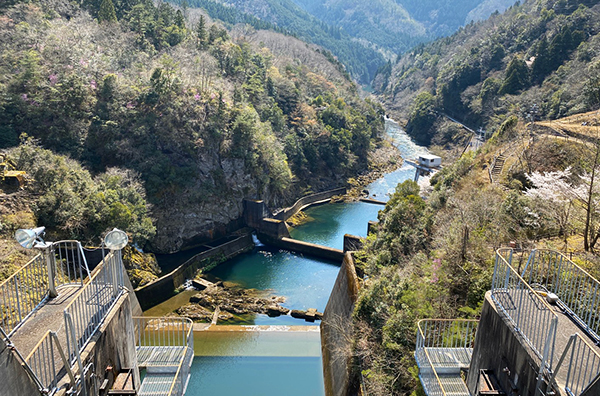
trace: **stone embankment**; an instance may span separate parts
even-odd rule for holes
[[[192,285],[200,291],[190,298],[190,303],[178,309],[177,314],[187,317],[195,321],[210,322],[216,319],[225,321],[233,319],[238,315],[255,314],[265,314],[271,317],[291,314],[292,317],[312,322],[322,319],[323,314],[312,308],[305,311],[291,310],[281,305],[286,300],[282,296],[268,296],[266,292],[250,289],[245,289],[233,284],[221,281],[214,283],[202,278],[198,278],[192,281]]]
[[[174,294],[176,289],[180,287],[188,279],[193,279],[199,269],[214,262],[224,261],[237,255],[252,249],[254,245],[250,229],[241,231],[237,238],[198,254],[185,262],[171,272],[152,282],[140,288],[136,289],[136,295],[143,309],[147,309],[168,299]]]

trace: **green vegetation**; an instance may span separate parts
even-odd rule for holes
[[[418,47],[403,56],[392,69],[382,69],[374,84],[390,108],[397,110],[400,116],[409,120],[407,130],[416,140],[429,143],[437,136],[452,136],[447,131],[449,125],[440,115],[446,114],[465,123],[474,129],[481,127],[489,131],[495,130],[508,116],[515,115],[521,118],[532,117],[537,119],[556,118],[599,108],[600,102],[597,97],[598,64],[599,60],[598,46],[599,8],[588,1],[569,1],[539,0],[513,6],[505,14],[495,14],[487,21],[468,25],[452,36]],[[431,111],[423,112],[422,91],[433,95],[437,121],[431,122]],[[451,139],[436,139],[436,144],[446,145]]]
[[[512,115],[498,129],[481,150],[467,153],[458,161],[445,167],[431,178],[432,191],[422,198],[417,184],[411,181],[400,184],[379,217],[379,226],[369,236],[364,249],[356,254],[358,269],[364,281],[354,313],[353,352],[356,374],[362,374],[369,395],[419,395],[421,391],[413,358],[417,320],[428,318],[478,318],[485,293],[490,287],[496,249],[511,243],[525,250],[545,247],[568,252],[581,252],[575,256],[578,264],[597,276],[600,261],[597,255],[600,233],[595,213],[600,209],[600,186],[595,179],[599,170],[600,143],[561,139],[529,128]],[[498,151],[507,154],[504,169],[496,178],[498,183],[490,183],[488,171],[490,163]]]
[[[298,5],[320,20],[333,26],[339,26],[342,31],[386,55],[387,59],[394,59],[392,55],[401,54],[417,44],[428,40],[432,38],[452,34],[460,27],[474,19],[485,19],[496,10],[502,12],[515,1],[510,0],[483,1],[479,0],[446,1],[432,0],[425,1],[405,0],[373,0],[368,2],[359,0],[292,0]]]
[[[148,208],[143,187],[135,173],[115,168],[108,169],[106,172],[93,177],[76,162],[35,145],[30,139],[13,150],[11,154],[19,168],[25,170],[34,181],[29,187],[31,192],[36,195],[34,210],[38,223],[47,226],[50,240],[67,239],[76,239],[86,242],[99,243],[99,237],[105,232],[115,227],[126,230],[134,243],[142,246],[153,237],[156,231],[151,219],[148,215]]]
[[[35,139],[12,152],[36,181],[33,188],[40,198],[36,205],[37,220],[59,234],[89,240],[113,226],[125,228],[141,245],[162,236],[156,249],[176,249],[182,245],[173,245],[164,228],[177,212],[193,228],[184,213],[192,211],[206,237],[217,224],[223,227],[241,216],[240,202],[245,198],[264,199],[274,207],[295,199],[304,191],[342,185],[346,179],[367,167],[367,154],[383,129],[382,110],[377,104],[359,99],[355,88],[323,54],[290,37],[271,32],[263,38],[274,48],[248,40],[232,41],[223,26],[204,22],[190,28],[180,12],[165,2],[156,7],[150,2],[113,2],[115,23],[109,2],[89,1],[83,4],[98,21],[93,20],[84,12],[67,20],[57,12],[75,12],[66,1],[63,8],[43,1],[6,8],[0,16],[0,34],[12,40],[0,43],[0,52],[5,60],[0,65],[0,148],[16,147],[23,132]],[[294,44],[307,64],[320,65],[321,75],[289,57],[285,52],[287,43]],[[227,207],[216,220],[212,211]],[[111,168],[121,168],[113,175]]]
[[[242,23],[250,25],[257,29],[267,29],[292,35],[306,41],[322,46],[336,56],[341,63],[339,66],[341,71],[347,69],[351,75],[362,83],[367,84],[372,80],[378,68],[384,61],[382,55],[375,50],[352,40],[351,36],[339,29],[320,21],[297,6],[291,0],[277,1],[272,0],[257,2],[241,0],[235,1],[228,1],[226,5],[214,0],[189,0],[188,4],[192,7],[203,8],[209,16],[231,25]],[[331,55],[331,61],[337,62]]]

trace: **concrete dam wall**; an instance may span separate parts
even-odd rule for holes
[[[324,313],[324,317],[321,326],[321,335],[325,392],[327,396],[346,396],[358,394],[358,381],[352,370],[351,337],[352,316],[360,287],[353,258],[350,253],[345,253],[344,259]]]

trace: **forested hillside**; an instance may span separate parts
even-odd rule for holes
[[[515,2],[511,0],[471,0],[447,1],[379,0],[371,1],[349,0],[292,0],[319,19],[334,26],[339,26],[352,36],[383,51],[388,51],[396,54],[400,54],[412,48],[415,44],[434,38],[454,33],[457,29],[473,20],[485,19],[498,9],[500,13]]]
[[[319,45],[326,49],[325,53],[333,62],[333,56],[326,51],[331,51],[354,78],[364,84],[368,84],[375,75],[376,71],[384,62],[384,57],[377,50],[358,42],[338,27],[323,22],[306,12],[289,0],[278,1],[270,0],[251,1],[247,0],[224,1],[208,0],[188,0],[189,7],[196,7],[204,9],[210,17],[221,20],[229,24],[246,23],[258,29],[271,28],[297,37],[305,41]]]
[[[378,77],[375,84],[389,109],[407,120],[407,129],[414,138],[444,156],[445,167],[430,179],[431,190],[427,193],[411,180],[399,185],[385,209],[379,213],[379,225],[369,237],[363,250],[356,255],[363,283],[354,314],[352,353],[356,378],[361,378],[368,395],[422,395],[414,358],[417,322],[426,318],[478,318],[485,293],[491,287],[495,248],[512,246],[525,251],[546,247],[570,253],[574,261],[595,276],[599,277],[600,191],[597,176],[600,171],[600,133],[598,115],[600,100],[599,5],[589,1],[533,0],[513,7],[503,15],[495,15],[488,21],[470,25],[451,36],[414,49]],[[490,137],[478,151],[464,151],[456,162],[448,148],[465,143],[464,129],[448,119],[446,114],[475,128],[482,126]],[[554,122],[549,120],[571,115]]]
[[[461,26],[473,20],[484,19],[497,10],[502,11],[512,4],[513,0],[463,0],[456,2],[393,0],[358,1],[334,0],[236,0],[232,1],[216,0],[189,0],[186,5],[205,9],[210,16],[231,24],[240,23],[247,23],[257,28],[270,28],[294,35],[306,41],[320,45],[335,55],[353,77],[363,85],[370,84],[378,69],[384,67],[386,61],[395,61],[398,56],[418,44],[443,35],[452,34]]]
[[[41,199],[31,204],[33,215],[57,236],[92,240],[107,227],[119,226],[136,235],[136,244],[159,251],[176,251],[187,244],[224,233],[238,225],[244,198],[265,199],[273,209],[308,191],[343,185],[347,179],[368,167],[368,155],[383,128],[381,108],[358,98],[355,87],[326,56],[296,39],[272,32],[246,31],[233,40],[226,29],[205,19],[193,24],[186,20],[183,12],[163,3],[156,7],[150,2],[88,1],[80,8],[66,1],[43,0],[2,7],[0,17],[0,148],[7,149],[16,164],[35,178],[27,189]],[[265,35],[258,41],[254,35]]]
[[[541,0],[527,2],[513,7],[504,14],[493,16],[487,21],[467,26],[452,36],[416,48],[401,58],[398,63],[379,74],[374,84],[389,108],[395,110],[408,121],[407,131],[421,143],[447,144],[452,138],[453,130],[442,122],[441,114],[447,114],[475,128],[481,127],[492,132],[511,115],[535,119],[560,117],[597,108],[600,104],[599,31],[600,9],[595,1],[563,1]]]

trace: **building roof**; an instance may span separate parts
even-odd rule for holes
[[[423,154],[425,155],[420,155],[419,158],[428,159],[428,160],[437,159],[441,159],[441,157],[429,154]]]

